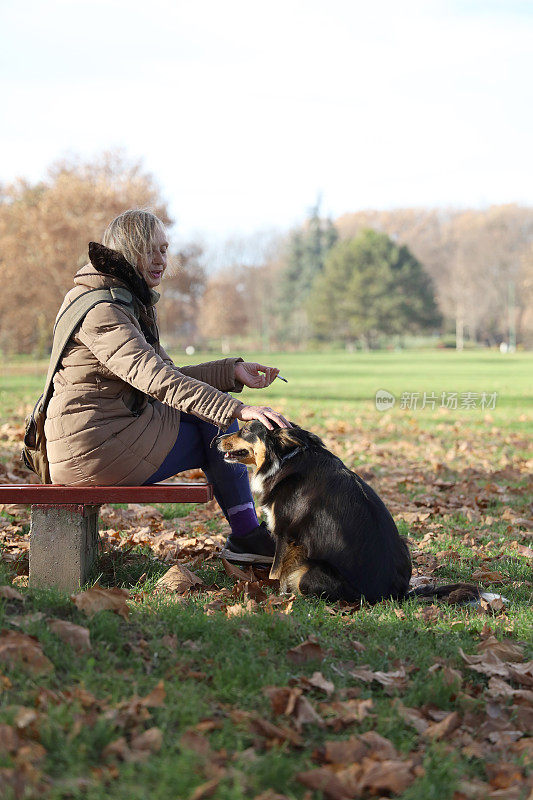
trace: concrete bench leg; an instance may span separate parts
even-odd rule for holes
[[[55,587],[68,592],[77,591],[86,580],[90,569],[96,557],[98,545],[98,519],[99,505],[32,505],[31,512],[30,545],[29,562],[30,566],[29,581],[30,586],[42,588]]]

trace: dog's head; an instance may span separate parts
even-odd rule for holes
[[[265,463],[269,463],[275,457],[279,457],[298,446],[305,446],[302,435],[308,433],[292,423],[293,428],[277,428],[270,430],[260,421],[254,420],[244,424],[238,432],[222,436],[217,439],[217,446],[224,454],[225,460],[255,466],[258,471]]]

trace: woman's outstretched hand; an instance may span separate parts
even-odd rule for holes
[[[270,407],[241,405],[235,412],[235,418],[243,421],[260,420],[269,430],[273,430],[276,426],[281,427],[292,427],[290,422],[279,413],[271,409]]]
[[[235,364],[235,378],[249,388],[260,389],[269,386],[275,379],[279,372],[278,368],[265,366],[254,362],[239,362]]]

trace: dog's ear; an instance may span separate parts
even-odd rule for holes
[[[278,441],[287,446],[298,446],[302,443],[295,434],[295,432],[291,432],[291,428],[281,428],[278,433]]]

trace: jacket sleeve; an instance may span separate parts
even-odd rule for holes
[[[231,423],[236,410],[243,404],[227,394],[214,388],[206,383],[184,374],[176,367],[165,361],[146,340],[133,318],[124,307],[114,303],[100,303],[88,312],[76,335],[80,342],[90,349],[94,356],[114,374],[138,390],[168,405],[213,423],[224,429]]]
[[[231,357],[229,358],[207,362],[197,365],[189,365],[178,368],[183,374],[201,381],[210,385],[222,391],[235,393],[241,392],[243,388],[243,384],[235,379],[235,364],[244,360],[240,357]],[[166,363],[173,365],[173,361],[160,344],[159,351],[162,358]]]

